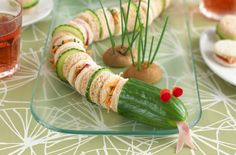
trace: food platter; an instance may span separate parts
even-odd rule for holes
[[[166,130],[157,129],[128,119],[121,116],[116,113],[110,112],[94,104],[89,103],[86,99],[79,94],[68,84],[60,80],[48,60],[49,58],[49,50],[51,35],[54,28],[60,24],[66,22],[74,17],[80,12],[87,8],[99,8],[99,3],[94,0],[88,2],[74,1],[67,1],[59,0],[54,2],[55,6],[53,12],[53,18],[48,35],[47,41],[45,47],[45,51],[41,61],[41,65],[35,85],[31,102],[31,111],[34,117],[39,123],[48,128],[60,132],[78,134],[112,134],[135,135],[163,135],[177,133],[178,129]],[[187,11],[177,13],[172,12],[171,9],[164,14],[169,15],[171,24],[167,29],[163,42],[155,62],[159,64],[164,72],[164,79],[155,85],[162,88],[172,88],[177,85],[182,87],[186,92],[182,98],[188,111],[189,115],[187,121],[191,128],[199,121],[201,114],[201,108],[193,56],[189,45],[191,40],[188,33],[188,26],[186,22]],[[91,46],[93,53],[92,58],[99,65],[104,66],[102,59],[102,54],[110,45],[109,40],[93,43]],[[151,34],[159,35],[161,29],[160,27],[163,23],[163,18],[158,18],[149,28]],[[112,6],[117,5],[117,1],[108,1],[103,3],[107,6]],[[118,69],[111,69],[113,72],[119,74],[124,71],[124,68]],[[174,7],[185,7],[186,3],[175,3],[179,6],[171,6]],[[180,22],[185,24],[184,30],[182,26],[173,24],[172,23],[179,23]],[[176,16],[178,16],[178,22],[173,21],[177,20]]]
[[[215,28],[213,27],[209,27],[203,32],[201,36],[200,43],[201,54],[204,60],[210,69],[220,77],[224,80],[235,86],[236,86],[236,77],[235,79],[236,72],[236,68],[228,67],[226,67],[218,63],[214,58],[214,54],[213,50],[214,48],[214,44],[219,40],[218,37],[215,32]]]

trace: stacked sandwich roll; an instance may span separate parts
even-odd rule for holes
[[[120,7],[115,7],[111,8],[105,8],[105,15],[102,9],[95,10],[87,9],[78,15],[77,17],[65,24],[60,25],[55,28],[52,35],[51,48],[51,53],[53,56],[53,62],[56,67],[56,71],[60,79],[66,81],[78,91],[81,95],[85,96],[89,101],[102,106],[107,109],[111,109],[116,112],[117,110],[118,98],[123,86],[128,80],[114,74],[108,69],[102,67],[96,64],[86,52],[86,47],[94,41],[98,41],[106,39],[109,37],[109,32],[105,16],[106,15],[109,27],[112,33],[112,35],[117,36],[121,35],[122,28],[121,23],[121,14]],[[142,23],[146,23],[146,16],[148,9],[148,0],[141,0],[140,11],[137,13],[138,5],[138,0],[131,1],[127,27],[129,32],[133,31],[137,14],[139,12],[139,19]],[[151,24],[155,18],[159,16],[161,13],[169,4],[169,0],[151,0],[150,3],[149,24]],[[122,4],[122,6],[126,15],[128,11],[128,3]]]

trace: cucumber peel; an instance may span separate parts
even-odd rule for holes
[[[84,38],[83,34],[80,29],[77,28],[71,25],[65,24],[61,25],[60,25],[55,28],[52,34],[52,36],[53,36],[58,33],[63,32],[68,32],[76,36],[77,37],[84,43]]]
[[[176,128],[176,122],[186,121],[187,115],[187,111],[182,101],[175,97],[172,97],[170,101],[166,103],[163,103],[160,98],[160,89],[150,85],[138,80],[130,79],[126,83],[123,87],[121,93],[119,97],[118,106],[118,113],[126,117],[151,126],[156,127],[160,129],[172,129]]]

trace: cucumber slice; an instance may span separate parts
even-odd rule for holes
[[[56,71],[58,76],[61,80],[66,81],[66,79],[63,74],[63,67],[65,60],[74,54],[79,53],[77,52],[81,52],[80,50],[76,49],[72,49],[74,48],[70,49],[65,52],[60,56],[56,64]]]
[[[97,26],[99,26],[99,38],[102,38],[103,31],[102,26],[102,24],[97,14],[96,15],[96,11],[95,13],[94,11],[90,9],[86,9],[85,12],[89,13],[92,17],[93,16],[96,21]]]
[[[176,128],[176,122],[185,121],[187,116],[187,111],[182,101],[175,97],[172,97],[168,103],[163,103],[160,99],[160,89],[150,85],[138,80],[130,79],[126,83],[123,87],[121,93],[119,97],[118,106],[118,113],[126,117],[151,126],[156,127],[160,129],[172,129]]]
[[[66,24],[62,24],[64,25],[60,25],[55,28],[52,34],[52,36],[53,36],[61,32],[67,32],[72,34],[79,38],[84,44],[84,38],[83,34],[80,29],[77,28],[73,26]]]
[[[86,90],[86,95],[85,95],[88,101],[91,102],[93,101],[91,101],[90,92],[90,88],[94,79],[100,74],[104,71],[111,71],[109,69],[105,68],[99,68],[96,72],[95,71],[89,80],[88,83]]]
[[[28,9],[34,7],[37,3],[38,5],[39,0],[23,0],[21,1],[23,9]]]

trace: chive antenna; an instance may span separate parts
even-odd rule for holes
[[[148,0],[147,14],[146,17],[146,23],[145,36],[144,47],[143,51],[144,55],[143,53],[143,58],[142,62],[144,62],[145,55],[146,51],[147,44],[148,34],[149,23],[149,19],[150,5],[150,0]]]
[[[163,38],[167,25],[169,17],[166,17],[164,26],[162,30],[161,35],[158,41],[158,44],[155,51],[150,63],[151,64],[152,64],[158,52]]]
[[[154,40],[154,35],[152,38],[150,52],[149,51],[148,63],[148,67],[149,67],[151,59],[152,52],[153,48]]]

